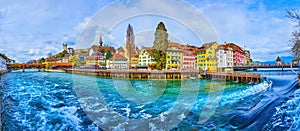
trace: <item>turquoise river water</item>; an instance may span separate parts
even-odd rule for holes
[[[14,71],[1,76],[1,118],[2,130],[295,130],[300,129],[300,92],[298,88],[297,76],[291,72],[261,72],[268,79],[257,85],[240,84],[216,80],[207,80],[203,79],[189,80],[134,80],[99,78],[88,76],[60,73],[55,73],[39,72],[32,70],[26,70],[26,72]]]

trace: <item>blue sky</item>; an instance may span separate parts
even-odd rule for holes
[[[54,54],[62,50],[62,43],[66,42],[70,46],[76,48],[88,48],[93,44],[97,44],[98,36],[103,35],[105,44],[117,47],[124,46],[125,33],[128,23],[132,24],[136,37],[136,43],[139,47],[144,46],[151,46],[153,41],[153,33],[157,25],[160,21],[164,22],[170,35],[170,40],[180,42],[185,44],[200,45],[213,39],[204,37],[203,34],[209,34],[208,30],[205,26],[201,29],[192,26],[201,23],[198,19],[209,22],[210,25],[214,30],[218,37],[215,41],[220,43],[227,42],[233,42],[250,50],[253,59],[263,61],[274,60],[278,56],[286,56],[290,55],[290,48],[293,44],[289,42],[289,37],[293,29],[294,23],[289,21],[285,16],[285,9],[292,7],[300,10],[300,5],[298,0],[278,0],[274,1],[248,0],[234,0],[230,1],[218,0],[201,0],[185,1],[191,5],[185,4],[181,4],[175,0],[167,0],[158,4],[155,1],[137,0],[114,2],[107,0],[92,1],[80,0],[73,1],[69,0],[30,0],[26,1],[20,0],[0,0],[0,52],[5,54],[13,59],[22,62],[47,56],[48,52]],[[144,12],[158,11],[166,12],[174,16],[164,16],[149,14],[144,14],[133,16],[122,17],[134,12]],[[88,36],[88,40],[80,38],[85,34]],[[79,40],[87,40],[82,44],[77,44],[84,42]],[[119,20],[116,18],[124,18]]]

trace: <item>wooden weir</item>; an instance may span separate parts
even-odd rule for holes
[[[214,72],[210,72],[204,73],[197,70],[145,70],[127,69],[109,70],[111,69],[105,70],[83,69],[67,69],[66,72],[69,73],[80,74],[96,76],[100,77],[119,78],[126,78],[147,79],[181,79],[194,77],[197,78],[205,78],[215,80],[221,80],[230,81],[238,83],[257,83],[261,82],[262,77],[258,74],[244,73],[228,73]]]

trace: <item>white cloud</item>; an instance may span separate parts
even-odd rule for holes
[[[125,44],[124,39],[126,33],[126,29],[128,24],[132,24],[134,29],[134,33],[139,33],[145,31],[151,30],[155,30],[156,26],[160,21],[164,21],[171,37],[175,40],[180,40],[186,42],[195,44],[200,45],[201,41],[197,39],[196,35],[198,35],[202,41],[206,42],[215,41],[219,41],[214,31],[211,27],[209,23],[199,10],[187,4],[183,1],[170,0],[164,1],[156,0],[152,1],[140,0],[142,1],[128,2],[123,2],[119,1],[99,11],[95,15],[84,22],[79,24],[78,26],[81,27],[85,25],[83,32],[79,38],[76,46],[79,48],[83,48],[92,43],[97,43],[100,36],[111,34],[114,36],[116,44],[119,43]],[[142,36],[146,39],[141,43],[152,44],[153,42],[153,37],[154,33],[149,34],[149,36]],[[138,41],[136,42],[139,44],[142,42]],[[96,33],[94,32],[99,31]]]
[[[209,4],[202,9],[202,10],[207,17],[215,28],[219,35],[222,44],[224,41],[238,43],[241,47],[246,46],[251,52],[253,59],[262,61],[273,60],[275,57],[280,56],[290,55],[289,52],[290,47],[289,38],[292,28],[290,21],[284,17],[284,11],[272,10],[266,10],[264,3],[257,3],[257,9],[250,9],[256,1],[252,1],[245,3],[239,3],[231,2],[227,3],[219,2],[215,2],[213,5]],[[282,49],[285,51],[278,51]]]
[[[168,0],[161,1],[159,0],[141,0],[137,1],[118,1],[114,4],[105,8],[92,16],[92,13],[110,1],[102,2],[98,3],[82,1],[78,1],[71,3],[67,2],[39,1],[30,2],[26,1],[12,2],[10,1],[2,2],[0,6],[0,52],[6,52],[8,56],[18,59],[28,60],[36,57],[43,56],[50,52],[54,54],[61,50],[63,42],[75,41],[79,42],[74,48],[86,48],[93,44],[98,44],[99,37],[103,35],[104,44],[110,44],[117,47],[125,44],[124,40],[128,23],[133,25],[136,36],[136,40],[137,45],[152,46],[154,31],[156,26],[160,21],[164,21],[169,32],[170,40],[186,43],[194,44],[199,46],[204,42],[214,41],[225,42],[234,42],[249,49],[254,59],[263,61],[268,60],[272,60],[278,55],[288,55],[290,46],[289,39],[293,24],[284,16],[284,11],[277,9],[271,10],[266,8],[272,6],[256,0],[231,1],[213,0],[190,1],[193,6],[186,5],[184,1]],[[220,39],[213,36],[215,29]],[[155,16],[155,14],[169,16],[168,17]],[[20,53],[14,54],[19,51],[24,52],[24,56]],[[197,35],[201,37],[199,41],[196,37]],[[209,21],[205,21],[206,17]],[[213,28],[209,28],[211,24]],[[81,34],[81,37],[77,37]]]
[[[91,19],[90,17],[85,17],[82,22],[80,22],[76,27],[75,25],[75,30],[78,32],[82,32],[82,31],[85,27],[87,24]]]

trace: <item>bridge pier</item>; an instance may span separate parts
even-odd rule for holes
[[[298,85],[300,88],[300,72],[298,75]]]

